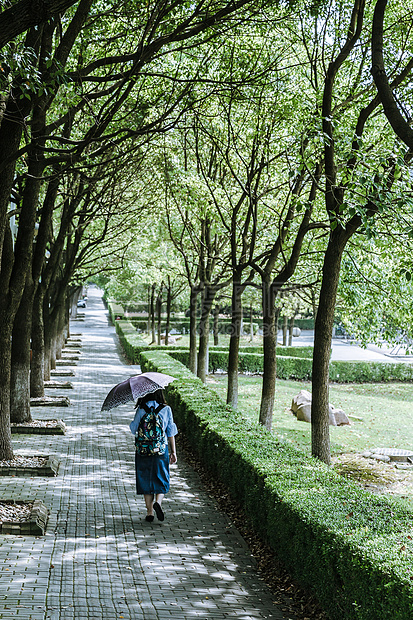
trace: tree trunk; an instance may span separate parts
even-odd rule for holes
[[[278,344],[278,339],[279,323],[281,311],[281,308],[279,307],[278,306],[275,310],[275,325],[276,343],[276,347]]]
[[[289,317],[285,316],[283,318],[283,346],[287,346],[287,342],[288,324],[288,318]]]
[[[291,347],[293,343],[293,338],[294,322],[294,318],[293,316],[290,320],[289,325],[289,332],[288,345]]]
[[[32,0],[22,0],[9,7],[1,13],[0,22],[0,48],[3,48],[7,43],[33,26],[37,28],[39,24],[46,22],[55,16],[63,14],[67,9],[77,2],[74,0],[42,0],[33,4]]]
[[[70,335],[70,319],[76,317],[77,313],[77,302],[82,296],[83,287],[71,287],[66,309],[66,342]]]
[[[72,317],[77,310],[77,304],[75,303],[76,304],[71,304],[70,310],[67,314],[66,319],[67,319],[66,328],[66,343],[68,340],[71,336],[71,326],[70,321]]]
[[[214,346],[219,346],[219,307],[217,304],[214,308],[213,315],[213,330]]]
[[[54,333],[55,343],[56,359],[61,359],[62,355],[62,350],[64,346],[66,338],[66,305],[64,299],[60,299],[57,306],[56,311],[56,315],[54,320],[55,324]]]
[[[383,111],[397,136],[413,151],[413,130],[410,124],[410,121],[405,119],[401,111],[399,103],[396,98],[391,85],[388,80],[384,63],[383,49],[384,29],[384,19],[388,0],[377,0],[375,6],[372,27],[372,62],[371,73],[375,82],[380,99],[383,107]]]
[[[47,321],[47,328],[46,349],[49,351],[50,369],[56,369],[57,353],[57,347],[56,349],[57,341],[57,329],[56,318],[49,317]]]
[[[73,303],[73,298],[69,296],[66,301],[64,308],[64,322],[62,342],[63,347],[66,347],[66,344],[70,336],[70,325],[71,307]],[[78,301],[74,301],[74,306],[76,307]]]
[[[30,369],[30,395],[33,397],[44,397],[45,356],[44,335],[43,306],[44,291],[39,287],[34,298],[32,320],[32,334],[31,338],[32,342],[31,371]]]
[[[8,460],[13,458],[13,452],[11,439],[10,418],[10,389],[11,367],[11,342],[12,328],[8,321],[3,320],[0,332],[0,357],[1,361],[0,368],[0,460]],[[1,317],[4,318],[4,312]]]
[[[242,327],[242,295],[243,289],[238,281],[234,281],[232,289],[232,314],[228,365],[228,373],[227,396],[226,402],[237,409],[238,401],[238,377],[240,336]]]
[[[152,287],[148,286],[148,291],[147,310],[147,315],[148,313],[147,320],[147,333],[149,336],[149,334],[151,330],[151,288]]]
[[[62,354],[62,349],[65,343],[66,327],[66,298],[65,294],[62,290],[62,282],[55,282],[53,286],[53,302],[48,303],[47,299],[50,299],[50,295],[47,294],[43,305],[44,313],[45,337],[45,379],[50,379],[50,373],[47,377],[47,354],[49,357],[50,369],[56,368],[56,360],[61,358]]]
[[[47,292],[43,300],[43,314],[44,336],[44,380],[50,380],[51,372],[52,369],[56,368],[56,359],[54,351],[52,345],[53,340],[52,335],[52,323],[49,310],[48,295]]]
[[[168,345],[169,343],[170,319],[171,317],[172,293],[170,281],[170,277],[168,276],[167,298],[166,301],[166,316],[165,339],[165,345]]]
[[[249,311],[250,317],[250,342],[253,342],[254,336],[253,317],[253,306],[251,301],[250,306],[250,313]]]
[[[16,239],[13,246],[8,220],[4,234],[3,253],[1,257],[1,289],[3,298],[2,302],[6,307],[1,324],[2,328],[14,341],[13,350],[11,339],[4,354],[7,359],[9,382],[6,389],[2,383],[0,389],[5,392],[2,397],[7,403],[7,415],[13,414],[13,421],[30,421],[30,398],[29,381],[30,359],[31,313],[34,291],[34,284],[31,278],[36,211],[41,183],[40,179],[43,169],[43,159],[39,149],[42,145],[42,139],[35,143],[33,139],[44,126],[45,111],[39,103],[31,120],[32,141],[28,153],[28,171],[23,191]],[[1,145],[6,127],[3,123],[0,142]],[[15,131],[10,131],[10,138],[16,137]],[[0,198],[0,203],[4,203],[5,193]],[[10,431],[3,428],[6,438]],[[5,406],[5,402],[0,402],[1,407]],[[6,361],[1,357],[2,365]],[[13,119],[8,118],[8,121],[13,123]],[[8,151],[1,151],[3,156]],[[12,328],[17,318],[17,325]],[[7,167],[5,181],[7,182]]]
[[[330,236],[330,240],[324,257],[323,272],[315,329],[312,375],[312,404],[311,419],[312,441],[312,454],[327,464],[330,464],[329,405],[329,370],[332,335],[336,299],[340,273],[341,261],[346,241],[343,235],[335,235],[333,230]]]
[[[203,293],[201,316],[199,324],[199,345],[198,354],[197,375],[204,384],[206,381],[206,377],[209,370],[209,318],[211,309],[215,295],[215,289],[210,286],[205,286]]]
[[[12,336],[11,369],[10,402],[10,408],[11,422],[17,423],[28,422],[32,420],[30,409],[30,347],[33,307],[34,287],[33,280],[28,276],[25,288],[14,322]]]
[[[311,292],[311,301],[313,314],[314,320],[315,322],[316,318],[318,309],[316,298],[316,295],[314,290],[312,287]]]
[[[61,310],[59,322],[59,340],[61,353],[66,346],[67,340],[69,336],[70,312],[71,300],[70,296],[66,296],[63,306]]]
[[[209,313],[206,315],[202,315],[199,324],[199,343],[197,363],[197,375],[201,380],[204,384],[206,382],[206,378],[208,374],[209,368]]]
[[[13,258],[13,248],[11,230],[7,228],[4,236],[3,253],[1,263],[1,287],[2,293],[0,297],[0,323],[1,327],[0,334],[0,450],[0,460],[13,458],[13,451],[11,441],[10,416],[11,370],[11,344],[14,319],[18,309],[24,288],[25,276],[24,271],[25,261],[22,261],[16,273],[16,277],[13,281],[14,289],[12,295],[9,285],[12,269],[15,265]],[[26,256],[30,257],[29,249]]]
[[[198,291],[195,287],[191,287],[190,296],[190,314],[189,337],[189,368],[193,374],[197,374],[197,303]]]
[[[276,343],[275,320],[275,291],[273,286],[269,282],[263,281],[262,286],[263,324],[263,340],[264,366],[259,423],[271,431],[275,396],[276,372]]]
[[[157,320],[157,343],[159,347],[161,344],[161,339],[162,323],[161,325],[162,317],[162,288],[161,288],[158,295],[156,302]]]
[[[0,261],[2,257],[3,246],[6,229],[9,225],[9,220],[7,213],[9,207],[11,192],[15,176],[16,160],[14,156],[20,147],[21,139],[26,117],[29,115],[31,107],[31,101],[25,99],[19,99],[20,91],[16,90],[8,99],[1,126],[0,139],[0,160],[2,163],[9,158],[9,163],[5,165],[3,169],[0,173]],[[32,32],[26,36],[26,44],[29,48],[35,46],[36,33]]]
[[[151,344],[155,344],[156,340],[155,319],[155,296],[156,284],[152,284],[151,297],[151,326],[152,340]]]

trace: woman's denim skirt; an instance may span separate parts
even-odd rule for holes
[[[136,489],[137,495],[148,494],[156,494],[160,493],[165,494],[169,491],[169,482],[170,478],[169,469],[169,455],[167,449],[164,455],[159,456],[155,455],[151,456],[140,456],[135,452]]]

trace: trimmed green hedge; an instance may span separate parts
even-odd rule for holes
[[[413,381],[413,364],[397,363],[337,361],[330,363],[330,381],[340,383],[350,383],[384,382],[395,381],[406,382]],[[277,378],[284,379],[310,380],[312,376],[312,359],[308,359],[277,355]],[[263,373],[263,355],[256,353],[245,353],[243,351],[239,353],[239,371],[246,373]],[[214,372],[221,370],[225,372],[228,368],[228,352],[211,350],[209,354],[209,371]],[[187,366],[189,365],[189,350],[177,349],[167,349],[170,355]]]
[[[189,318],[171,318],[171,327],[182,331],[184,328],[187,334],[189,329]],[[294,326],[304,330],[314,330],[314,319],[295,319]],[[231,322],[231,318],[219,318],[219,333],[229,333]],[[131,317],[131,321],[137,329],[147,330],[147,320],[137,317]],[[255,334],[257,330],[262,327],[263,322],[261,318],[256,318],[253,322],[253,328]],[[243,328],[244,332],[249,333],[250,329],[250,320],[243,320]],[[163,318],[162,323],[162,329],[165,329],[166,322]],[[210,328],[212,328],[213,319],[211,315],[210,320]],[[279,330],[282,326],[282,319],[279,320]]]
[[[302,584],[312,589],[333,620],[409,620],[413,615],[413,515],[388,499],[370,494],[314,459],[309,458],[291,445],[244,418],[221,400],[215,392],[205,386],[184,366],[165,352],[140,349],[140,362],[144,370],[154,370],[173,375],[177,378],[168,388],[168,397],[180,430],[185,434],[205,466],[226,484],[231,494],[239,500],[260,535],[268,541],[283,563]],[[134,356],[140,338],[128,321],[116,321],[117,332]]]
[[[314,330],[314,319],[312,318],[304,318],[302,319],[295,319],[294,322],[294,326],[298,327],[303,330]]]
[[[312,359],[303,359],[291,357],[286,357],[277,355],[277,377],[283,379],[293,379],[306,380],[311,377]],[[263,372],[263,354],[239,352],[239,372],[257,374]],[[226,352],[210,351],[209,356],[209,372],[215,372],[219,370],[227,371],[229,354]],[[168,349],[168,354],[188,367],[189,365],[189,350]]]
[[[116,332],[118,335],[122,346],[129,360],[134,364],[139,363],[139,351],[144,349],[147,347],[147,343],[137,334],[135,329],[131,323],[127,320],[120,319],[114,321]]]
[[[135,363],[140,363],[140,357],[143,352],[148,351],[161,351],[166,352],[172,357],[189,367],[189,350],[181,348],[175,346],[171,347],[160,346],[154,345],[150,346],[139,338],[136,332],[130,335],[126,344],[123,339],[121,334],[119,334],[122,343],[129,358]],[[293,379],[306,380],[311,377],[312,360],[291,357],[277,356],[277,377],[283,379]],[[254,353],[245,353],[242,351],[239,355],[239,371],[243,373],[250,373],[257,374],[263,372],[263,355]],[[209,354],[209,372],[217,372],[218,370],[227,371],[228,367],[228,351],[219,351],[211,350]],[[118,326],[123,323],[117,321]]]
[[[170,329],[175,329],[182,333],[189,333],[189,319],[179,319],[171,318],[170,325]],[[219,328],[218,330],[220,334],[226,334],[230,333],[231,327],[231,319],[219,319]],[[130,321],[135,327],[135,328],[143,331],[147,331],[148,321],[143,319],[130,317]],[[250,322],[245,322],[244,320],[243,328],[246,333],[250,333]],[[253,322],[253,332],[256,334],[258,330],[258,323]],[[166,320],[161,320],[161,330],[166,330]],[[212,332],[213,327],[212,316],[210,319],[210,331]]]
[[[330,380],[335,382],[344,383],[353,382],[357,383],[398,381],[403,382],[413,381],[413,365],[409,363],[385,362],[345,361],[332,361],[330,364]]]
[[[413,515],[388,499],[371,494],[337,474],[315,459],[305,457],[300,451],[256,424],[249,422],[223,402],[213,391],[205,386],[182,365],[167,354],[157,351],[146,351],[141,354],[142,368],[172,374],[177,379],[168,388],[168,397],[178,426],[185,434],[205,466],[227,486],[233,496],[240,502],[259,534],[269,542],[277,555],[296,578],[305,586],[311,588],[333,620],[409,620],[413,615]]]
[[[292,357],[304,358],[308,358],[312,359],[313,355],[313,346],[280,346],[280,344],[277,348],[277,355]]]
[[[384,382],[395,381],[406,382],[413,381],[413,365],[409,363],[348,361],[332,361],[330,365],[330,381],[340,383],[350,383]],[[122,319],[114,321],[122,344],[130,360],[134,363],[140,363],[140,356],[143,351],[150,350],[154,351],[159,350],[166,351],[175,359],[187,366],[189,365],[189,352],[187,348],[180,348],[179,346],[149,345],[137,333],[130,321]],[[277,378],[284,379],[310,380],[312,375],[312,347],[279,347],[278,351],[285,355],[277,354]],[[239,371],[245,373],[263,373],[263,353],[253,353],[249,351],[261,349],[253,347],[241,347],[239,357]],[[228,350],[224,347],[211,347],[209,354],[209,371],[228,370]],[[304,357],[294,357],[295,353]]]
[[[277,350],[277,355],[292,357],[307,358],[312,358],[313,354],[313,346],[284,346],[278,345]],[[240,353],[263,353],[263,349],[262,345],[244,345],[240,347]],[[214,351],[219,351],[228,352],[228,346],[210,346],[210,352]]]
[[[107,305],[111,322],[114,324],[116,319],[119,316],[122,320],[124,317],[124,310],[122,306],[112,301],[107,301]]]

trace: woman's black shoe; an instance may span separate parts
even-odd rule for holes
[[[147,515],[145,518],[146,521],[151,522],[154,520],[154,516],[152,515]]]
[[[164,519],[164,514],[160,505],[157,501],[153,505],[153,509],[155,510],[158,520],[163,521]]]

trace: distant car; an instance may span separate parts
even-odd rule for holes
[[[78,300],[77,305],[77,307],[86,308],[86,302],[83,298],[82,300]]]

